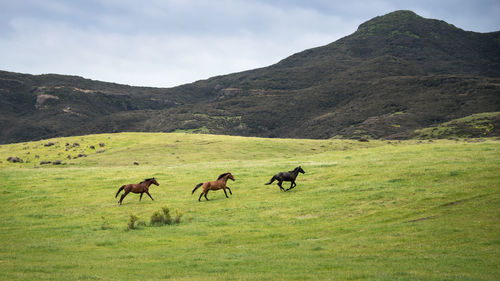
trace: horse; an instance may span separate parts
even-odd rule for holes
[[[232,196],[232,192],[231,190],[226,184],[228,179],[235,181],[235,180],[232,174],[228,172],[228,173],[221,174],[216,181],[211,181],[203,183],[198,183],[192,191],[192,195],[201,185],[203,188],[203,190],[200,195],[198,201],[201,201],[201,197],[204,195],[205,198],[208,202],[207,194],[209,190],[216,190],[223,189],[225,194],[226,198],[229,198],[226,191],[227,188]]]
[[[144,193],[145,193],[154,201],[152,197],[149,193],[149,186],[152,184],[156,184],[154,185],[159,186],[159,184],[154,177],[146,179],[138,184],[130,184],[121,186],[118,190],[115,196],[115,199],[121,191],[124,190],[124,194],[122,194],[120,200],[117,202],[121,205],[123,200],[128,193],[130,192],[137,193],[141,193],[139,201],[141,201],[143,194]]]
[[[300,167],[296,167],[293,171],[283,172],[281,172],[273,176],[270,181],[265,185],[267,185],[271,184],[274,180],[278,180],[278,181],[277,185],[280,187],[281,191],[285,192],[295,187],[296,185],[295,180],[298,175],[299,171],[301,173],[305,173],[305,171],[299,166]],[[282,186],[282,182],[285,181],[290,181],[291,183],[290,187],[285,190]]]

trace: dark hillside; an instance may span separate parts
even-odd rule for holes
[[[134,87],[90,80],[72,76],[48,75],[37,76],[0,72],[0,126],[2,143],[57,136],[105,132],[130,131],[165,131],[182,130],[225,134],[268,137],[327,138],[338,136],[352,138],[408,138],[417,130],[478,113],[500,111],[500,32],[480,33],[465,31],[443,21],[423,18],[410,11],[397,11],[370,20],[360,25],[356,32],[328,45],[307,50],[293,55],[272,66],[208,79],[168,89]]]

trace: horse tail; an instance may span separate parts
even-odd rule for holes
[[[202,183],[197,184],[199,185],[195,185],[197,186],[193,189],[192,194],[201,186],[204,184]]]
[[[271,184],[275,179],[276,181],[276,176],[273,176],[269,182],[264,185],[268,185]]]
[[[125,185],[124,185],[120,187],[117,192],[115,196],[115,199],[117,197],[120,192],[124,189]]]

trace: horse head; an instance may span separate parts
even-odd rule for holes
[[[231,173],[229,171],[228,173],[224,173],[220,175],[219,176],[217,180],[219,180],[225,178],[226,181],[228,178],[233,180],[233,181],[235,180]]]
[[[159,186],[159,184],[154,177],[152,178],[146,179],[145,182],[148,181],[152,182],[150,183],[157,185],[155,186]]]
[[[301,166],[298,167],[294,170],[298,170],[297,171],[304,174],[305,172],[301,167]]]

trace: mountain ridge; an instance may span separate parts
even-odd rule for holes
[[[1,143],[77,134],[128,131],[167,131],[183,130],[235,135],[271,137],[320,138],[342,137],[353,138],[407,138],[416,130],[476,113],[500,111],[498,95],[500,91],[500,32],[480,33],[465,31],[443,21],[423,18],[410,11],[398,11],[363,22],[354,33],[329,44],[296,53],[270,66],[226,75],[222,75],[171,88],[136,87],[92,80],[73,76],[43,75],[37,76],[4,72],[0,72],[0,108],[4,113],[0,115]],[[45,105],[36,107],[38,96],[43,94],[58,98],[47,98]]]

